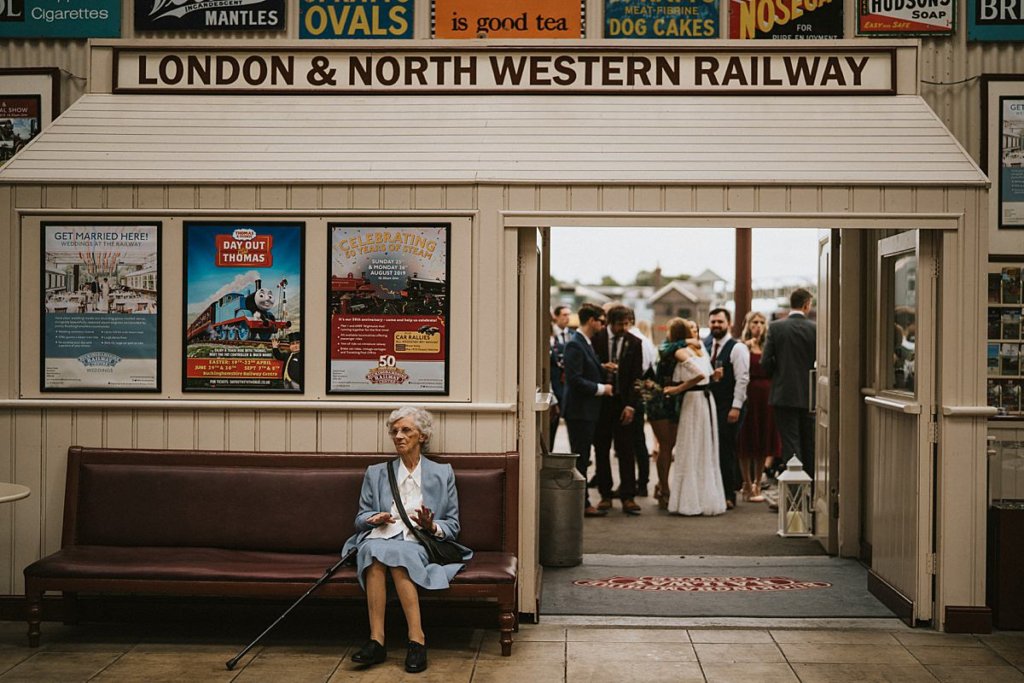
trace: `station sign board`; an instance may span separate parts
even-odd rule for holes
[[[204,49],[118,48],[114,60],[114,93],[202,92],[272,94],[327,93],[331,94],[502,93],[603,93],[652,94],[711,93],[892,94],[896,89],[896,56],[894,48],[857,46],[848,48],[736,49],[696,49],[640,48],[623,51],[599,48],[514,48],[373,50],[270,48],[248,51],[244,49]]]

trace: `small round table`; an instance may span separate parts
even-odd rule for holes
[[[0,482],[0,503],[13,502],[30,496],[30,489],[26,486],[12,483]]]

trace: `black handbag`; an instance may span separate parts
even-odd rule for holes
[[[395,505],[404,523],[426,550],[429,563],[440,565],[462,563],[462,552],[457,546],[447,539],[439,539],[422,530],[411,522],[404,508],[398,487],[394,470],[392,463],[388,463],[387,467],[389,482]]]

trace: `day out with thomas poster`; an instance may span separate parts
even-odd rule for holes
[[[448,388],[449,224],[383,225],[330,224],[329,283],[328,293],[330,361],[328,383],[329,391],[349,393],[402,393],[447,394]]]
[[[300,223],[225,222],[221,223],[185,222],[185,305],[183,390],[294,392],[301,393],[304,388],[303,358],[301,353],[303,297],[302,291],[304,226]]]

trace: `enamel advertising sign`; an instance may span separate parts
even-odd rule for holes
[[[477,38],[504,39],[528,38],[541,39],[578,39],[583,37],[583,13],[581,0],[517,0],[513,3],[506,0],[434,0],[434,37],[449,39],[473,39]]]
[[[121,36],[121,0],[0,0],[0,38],[116,38]]]
[[[729,0],[729,14],[730,38],[739,39],[843,39],[843,0]]]
[[[283,30],[285,26],[285,0],[135,0],[134,7],[135,29],[143,31],[200,31]]]
[[[952,35],[954,31],[956,12],[955,0],[858,0],[858,35]]]
[[[605,20],[604,37],[616,39],[687,39],[716,38],[720,36],[719,0],[605,0]]]

